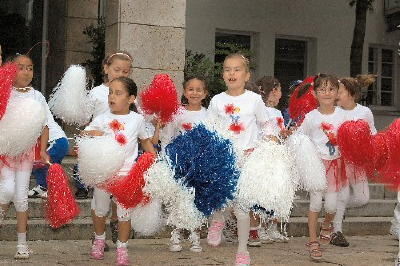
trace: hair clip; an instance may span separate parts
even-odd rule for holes
[[[128,54],[120,52],[116,52],[118,53],[115,53],[109,56],[107,62],[108,63],[111,58],[117,55],[125,56],[126,57],[132,62],[133,60]]]

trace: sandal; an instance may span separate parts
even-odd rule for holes
[[[313,242],[309,242],[305,245],[308,247],[309,253],[311,259],[314,260],[318,261],[322,259],[322,251],[320,247],[320,243],[317,241],[311,241]]]
[[[324,227],[323,224],[321,225],[320,236],[319,236],[321,244],[329,244],[332,238],[333,230],[333,226],[331,223],[328,227]]]

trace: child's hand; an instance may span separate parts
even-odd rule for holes
[[[40,154],[41,160],[43,163],[50,164],[50,159],[51,161],[50,157],[46,151],[41,151]]]
[[[82,130],[81,135],[94,136],[103,136],[104,134],[104,132],[99,130],[90,130],[88,131],[83,131]]]
[[[293,131],[289,129],[282,129],[280,132],[280,136],[285,139],[293,133]]]

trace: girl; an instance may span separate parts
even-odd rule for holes
[[[137,89],[136,85],[131,79],[124,77],[120,77],[112,80],[109,84],[109,93],[108,100],[110,110],[96,117],[85,129],[84,134],[92,136],[123,134],[127,138],[126,151],[127,157],[123,166],[118,175],[122,176],[127,175],[138,154],[138,144],[137,139],[141,139],[141,144],[144,150],[150,152],[154,153],[153,146],[148,136],[145,126],[144,118],[140,115],[130,110],[130,108],[133,104],[137,93]],[[95,235],[95,239],[92,244],[91,255],[92,258],[99,260],[104,258],[105,237],[105,226],[106,216],[109,210],[111,200],[110,195],[101,189],[94,187],[94,196],[92,202],[93,220]],[[118,224],[117,261],[117,265],[129,265],[127,245],[131,229],[130,214],[130,210],[125,209],[117,203]],[[121,125],[120,129],[116,132],[108,125],[116,120]]]
[[[226,124],[227,128],[232,131],[234,136],[232,140],[243,152],[248,153],[252,151],[255,147],[259,131],[257,124],[263,125],[268,120],[265,111],[265,107],[260,95],[245,89],[245,83],[250,79],[249,62],[243,55],[235,53],[227,56],[224,61],[223,66],[223,79],[228,89],[212,98],[209,108],[209,114]],[[238,229],[238,247],[236,255],[236,265],[250,265],[250,256],[247,250],[247,244],[249,236],[250,226],[250,222],[249,211],[244,211],[234,204],[234,213],[237,219]],[[222,211],[213,214],[208,232],[207,241],[209,245],[218,246],[221,242],[221,235],[225,224],[225,220]],[[232,208],[226,208],[227,212]]]
[[[0,222],[8,208],[11,201],[13,202],[16,210],[17,222],[17,251],[15,255],[15,259],[29,259],[30,253],[26,240],[28,213],[28,196],[29,182],[33,164],[33,146],[31,151],[17,158],[4,158],[0,174]],[[12,92],[11,97],[31,98],[41,103],[46,111],[47,115],[47,124],[52,118],[49,108],[43,95],[39,92],[30,87],[33,77],[33,64],[32,60],[29,56],[17,54],[6,61],[14,62],[18,66],[19,70],[17,74]],[[41,159],[44,163],[48,163],[50,159],[46,151],[49,134],[48,126],[43,129],[40,139],[41,143],[40,148],[40,155]]]
[[[333,224],[334,226],[334,232],[332,236],[331,244],[346,247],[350,245],[342,233],[342,223],[346,207],[359,207],[368,203],[369,197],[369,190],[367,178],[365,171],[346,161],[345,163],[346,175],[348,176],[352,192],[350,197],[350,189],[348,186],[343,188],[338,195],[337,210]],[[340,80],[337,105],[341,107],[345,112],[346,120],[355,120],[362,119],[368,122],[372,134],[376,134],[377,131],[374,125],[374,120],[373,115],[370,109],[357,103],[360,99],[362,87],[368,87],[374,80],[374,78],[365,78],[369,75],[363,75],[356,78],[343,78]]]
[[[314,191],[310,192],[310,207],[308,215],[309,239],[307,245],[309,248],[310,257],[315,260],[320,260],[322,257],[322,252],[320,248],[320,242],[325,244],[329,243],[333,229],[331,223],[335,215],[338,190],[347,185],[345,175],[342,171],[343,167],[336,141],[336,134],[339,127],[345,120],[345,112],[340,108],[335,106],[339,86],[338,79],[330,75],[319,74],[314,81],[314,91],[320,107],[308,113],[299,129],[304,134],[308,136],[315,145],[319,154],[322,159],[326,169],[326,175],[328,187],[326,191]],[[322,198],[325,197],[325,218],[322,224],[320,234],[319,242],[317,238],[317,226],[319,213],[322,207]]]
[[[184,91],[183,95],[188,104],[183,107],[174,119],[174,121],[168,124],[158,133],[160,130],[160,124],[156,127],[155,136],[160,134],[162,139],[161,143],[163,148],[172,140],[181,133],[192,129],[197,124],[201,122],[206,118],[207,110],[202,105],[202,101],[208,96],[208,91],[205,79],[197,76],[187,78],[183,84]],[[177,252],[182,250],[181,241],[181,229],[174,229],[171,233],[170,244],[169,248],[171,252]],[[191,231],[189,238],[191,245],[190,251],[197,252],[201,252],[202,248],[200,245],[200,236],[198,231]]]

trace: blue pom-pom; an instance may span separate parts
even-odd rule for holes
[[[191,130],[175,138],[173,142],[166,146],[166,154],[170,159],[175,171],[175,179],[180,180],[187,186],[195,189],[195,204],[199,211],[208,216],[214,211],[218,210],[225,206],[228,201],[233,199],[240,173],[236,165],[236,158],[232,142],[219,136],[216,132],[212,132],[206,129],[204,125],[200,124]]]

